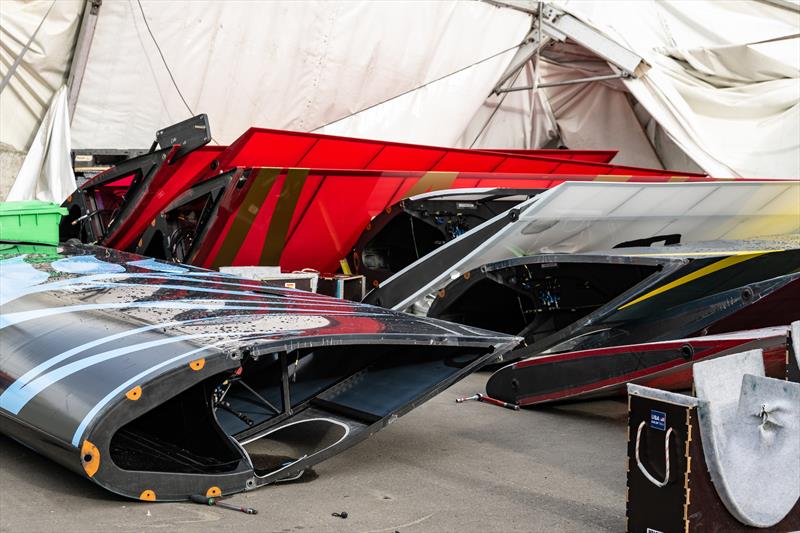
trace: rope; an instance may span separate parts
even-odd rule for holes
[[[172,82],[172,83],[186,108],[193,117],[195,114],[187,102],[178,86],[170,68],[167,63],[164,55],[159,44],[154,35],[150,27],[146,17],[140,0],[136,0],[142,16],[143,20],[147,30],[156,48]]]
[[[435,79],[366,107],[322,125],[312,130],[312,133],[331,125],[359,114],[421,89],[490,60],[495,58],[519,47],[521,45],[514,45],[468,65]],[[194,116],[194,113],[180,90],[170,68],[167,63],[163,53],[147,21],[142,7],[141,0],[136,0],[142,15],[147,30],[152,40],[155,45],[163,63],[176,90],[187,110]],[[505,98],[505,94],[498,105],[499,106]],[[486,126],[485,124],[480,133],[482,133]],[[217,142],[212,136],[212,141]],[[497,109],[492,114],[493,117]]]
[[[160,56],[162,62],[166,70],[175,89],[186,108],[192,117],[195,115],[181,91],[166,60],[162,50],[147,20],[140,0],[136,0],[146,28]],[[214,143],[219,144],[213,137],[212,134],[211,139]]]
[[[642,421],[638,426],[635,449],[635,456],[637,465],[642,473],[648,480],[659,488],[663,488],[668,484],[670,476],[670,460],[669,447],[670,437],[674,429],[669,428],[665,436],[665,459],[666,471],[664,481],[659,481],[649,473],[641,461],[639,454],[641,435],[642,430],[646,422]]]
[[[505,99],[509,93],[505,91],[500,98],[497,104],[494,108],[489,116],[473,140],[469,147],[471,150],[484,132],[504,102]],[[511,82],[509,86],[513,86],[516,81],[524,69],[524,64],[517,72]]]

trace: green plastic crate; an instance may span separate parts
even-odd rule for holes
[[[7,242],[58,244],[59,236],[59,224],[62,216],[67,214],[68,210],[53,203],[33,200],[33,201],[0,202],[0,241]]]
[[[0,259],[5,259],[21,255],[26,255],[26,263],[50,262],[62,257],[59,253],[59,247],[55,245],[29,244],[12,244],[0,243]]]

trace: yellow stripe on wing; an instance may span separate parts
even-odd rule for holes
[[[618,310],[621,310],[637,303],[697,279],[704,276],[731,266],[771,252],[767,251],[731,256],[704,267],[653,290],[619,307]]]
[[[668,253],[660,253],[656,252],[652,253],[624,254],[627,257],[695,257],[718,256],[737,256],[769,253],[776,252],[781,252],[786,251],[783,249],[773,249],[769,250],[760,250],[757,252],[751,250],[725,251],[690,252]]]
[[[594,181],[611,182],[627,182],[634,176],[630,175],[599,175],[594,178]]]
[[[404,198],[409,198],[416,195],[450,188],[458,176],[459,172],[429,171],[424,174],[410,189],[406,194]]]

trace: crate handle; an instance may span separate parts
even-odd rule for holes
[[[635,456],[638,468],[648,480],[659,488],[663,488],[668,484],[670,476],[670,464],[669,447],[670,437],[673,431],[671,427],[667,430],[665,437],[665,461],[666,469],[664,481],[659,481],[648,472],[646,468],[642,463],[639,456],[639,450],[642,430],[647,422],[643,421],[638,426],[635,448]]]

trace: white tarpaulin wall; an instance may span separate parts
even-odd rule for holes
[[[359,0],[336,2],[213,2],[166,0],[106,0],[100,8],[72,123],[73,148],[145,148],[157,129],[201,112],[209,114],[215,143],[226,144],[252,125],[463,147],[538,147],[563,145],[577,149],[619,149],[618,163],[689,170],[701,168],[715,176],[790,177],[800,176],[800,75],[800,42],[797,38],[760,43],[800,33],[800,13],[760,1],[562,1],[554,3],[642,57],[651,67],[639,79],[605,81],[488,96],[532,23],[530,14],[478,2],[370,2]],[[84,1],[4,0],[0,12],[3,74],[51,4],[52,10],[11,84],[3,93],[0,141],[27,150],[55,89],[65,78]],[[537,65],[540,83],[614,72],[596,53],[568,41],[545,49]],[[515,86],[532,85],[534,69],[529,63],[515,79]],[[516,1],[530,9],[538,3]]]
[[[541,147],[558,137],[570,148],[621,148],[617,162],[691,170],[697,166],[717,177],[772,177],[797,178],[800,173],[800,3],[787,2],[788,8],[757,0],[741,1],[691,0],[635,1],[615,0],[599,2],[566,0],[553,3],[642,57],[652,67],[637,79],[539,89],[539,98],[552,113],[535,112],[541,104],[528,93],[509,93],[475,146],[496,145],[501,139],[522,138],[528,147]],[[612,72],[604,61],[567,43],[544,49],[540,63],[540,82],[545,83]],[[485,123],[485,117],[502,97],[489,98],[460,142],[469,142]],[[533,80],[529,72],[520,76],[517,86],[530,86]],[[533,2],[513,2],[519,6],[536,7]],[[532,125],[524,125],[520,118],[532,117]]]
[[[459,142],[462,146],[473,147],[511,146],[519,148],[538,148],[562,146],[587,149],[620,149],[614,161],[621,164],[655,168],[666,168],[703,172],[695,164],[683,160],[667,162],[660,159],[637,118],[629,93],[620,80],[603,81],[509,93],[490,97],[471,122]],[[573,44],[559,45],[546,51],[549,60],[542,58],[539,62],[539,81],[549,83],[613,73],[606,61]],[[534,81],[533,67],[529,64],[515,82],[514,87],[531,87]]]
[[[16,179],[5,200],[16,201],[33,199],[61,204],[78,187],[73,172],[70,151],[71,146],[66,86],[62,86],[54,95],[52,105],[48,110],[31,145]]]
[[[40,0],[36,1],[0,0],[0,77],[4,77],[42,21],[44,21],[6,88],[0,94],[0,142],[11,146],[15,149],[24,151],[28,149],[56,91],[66,81],[76,35],[84,5],[84,0]]]
[[[639,79],[626,82],[633,95],[669,133],[679,146],[707,171],[715,176],[800,177],[800,12],[763,2],[723,2],[708,0],[644,2],[610,1],[603,4],[571,1],[566,5],[577,16],[583,16],[616,40],[641,56],[654,67]]]
[[[74,146],[97,148],[147,147],[152,142],[155,130],[200,112],[208,113],[215,142],[228,144],[250,126],[310,131],[492,56],[496,57],[376,108],[325,128],[323,132],[452,146],[490,90],[530,26],[529,15],[476,2],[324,2],[191,2],[163,0],[135,0],[105,2],[101,8],[72,125]],[[192,113],[187,109],[174,85],[178,86]],[[169,71],[160,57],[157,42]]]

